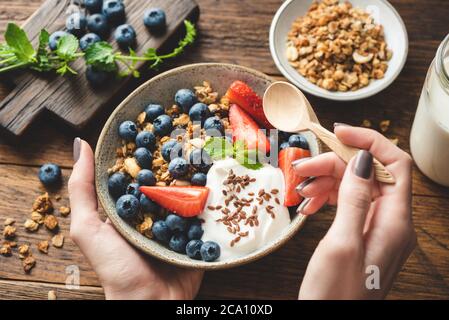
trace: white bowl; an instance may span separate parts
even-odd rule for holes
[[[299,17],[305,15],[313,0],[286,0],[276,13],[273,19],[270,30],[270,48],[271,54],[280,72],[290,81],[302,90],[319,97],[321,97],[332,100],[344,101],[357,100],[369,97],[378,93],[389,86],[394,81],[401,71],[406,61],[408,53],[408,35],[403,21],[398,13],[390,3],[385,0],[351,0],[352,5],[370,12],[374,18],[376,23],[383,25],[385,34],[385,38],[388,46],[393,52],[392,58],[388,63],[388,69],[383,79],[376,80],[372,81],[369,85],[356,91],[344,92],[332,92],[324,89],[314,84],[298,73],[289,63],[286,57],[287,39],[287,35],[293,22]]]

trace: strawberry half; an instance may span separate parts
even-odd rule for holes
[[[225,96],[233,103],[237,104],[253,117],[260,126],[267,129],[272,129],[273,127],[269,122],[266,117],[263,110],[263,106],[262,99],[245,83],[241,81],[236,81],[231,84]]]
[[[202,212],[206,204],[209,192],[209,188],[196,186],[178,186],[158,187],[156,186],[152,187],[144,186],[139,189],[146,196],[164,208],[177,214],[184,217],[191,217],[196,216]]]
[[[253,149],[257,149],[266,153],[270,151],[270,143],[268,139],[264,133],[260,129],[256,122],[242,109],[238,105],[232,104],[229,110],[229,118],[233,136],[233,141],[244,141],[249,150]]]
[[[285,191],[284,206],[295,206],[300,204],[303,198],[296,192],[296,186],[306,179],[306,178],[299,176],[294,169],[292,165],[293,161],[307,157],[310,157],[310,151],[299,148],[294,147],[290,147],[280,151],[278,158],[279,167],[282,171],[284,175],[285,185]]]

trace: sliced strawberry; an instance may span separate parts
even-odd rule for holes
[[[282,171],[284,175],[285,185],[285,191],[284,206],[294,206],[299,205],[303,198],[296,192],[296,186],[306,179],[298,175],[291,165],[293,161],[307,157],[310,157],[310,151],[303,149],[294,147],[290,147],[280,151],[278,158],[279,167]]]
[[[184,217],[192,217],[200,214],[203,210],[207,201],[209,190],[207,187],[191,186],[180,186],[158,187],[152,187],[144,186],[140,187],[140,191],[152,200],[164,208],[177,214]]]
[[[233,141],[244,141],[249,149],[257,149],[261,152],[270,152],[270,143],[267,137],[259,128],[256,122],[242,109],[236,104],[232,104],[229,111],[229,118],[233,136]]]
[[[273,127],[269,122],[264,114],[262,100],[247,84],[241,81],[234,81],[229,88],[226,95],[230,102],[238,105],[251,115],[262,128],[268,129],[272,129]]]

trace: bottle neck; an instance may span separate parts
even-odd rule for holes
[[[435,60],[435,66],[436,72],[439,78],[443,88],[449,93],[449,37],[449,33],[441,44],[437,52]]]

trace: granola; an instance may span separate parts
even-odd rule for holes
[[[61,233],[58,234],[52,237],[51,242],[52,240],[52,245],[57,248],[62,248],[64,243],[64,235]]]
[[[70,207],[65,206],[61,206],[59,209],[59,213],[64,217],[66,217],[70,214],[71,210]]]
[[[14,224],[15,223],[15,219],[11,218],[6,218],[4,224],[5,226],[9,226]]]
[[[47,254],[48,253],[49,243],[46,239],[45,241],[40,241],[37,245],[38,250],[43,253]]]
[[[3,234],[5,238],[10,239],[14,238],[16,235],[16,228],[10,225],[6,225],[4,229]]]
[[[39,228],[39,223],[38,223],[31,219],[27,219],[24,224],[25,229],[30,232],[34,232],[38,230]]]
[[[37,212],[41,214],[47,214],[53,212],[53,204],[50,198],[48,193],[46,193],[36,198],[36,200],[34,201],[32,209]]]
[[[57,218],[53,215],[46,215],[44,219],[44,224],[48,229],[52,231],[56,230],[58,226],[58,222]]]
[[[21,259],[25,259],[30,253],[30,249],[29,245],[25,244],[24,244],[20,246],[19,245],[18,250],[19,258]]]
[[[30,254],[29,256],[24,259],[22,263],[24,271],[27,273],[28,273],[35,267],[36,261],[34,257]]]

